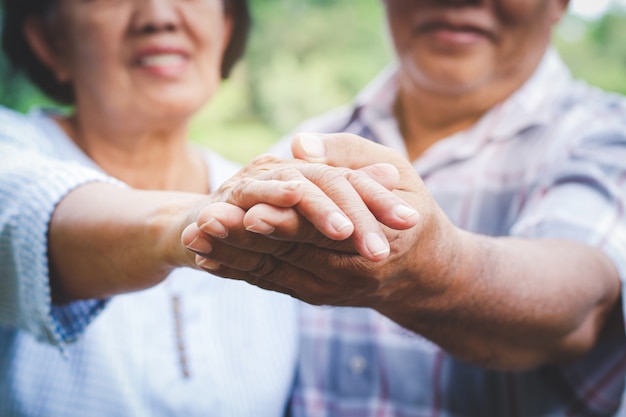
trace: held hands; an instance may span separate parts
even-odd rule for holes
[[[373,260],[382,259],[388,255],[389,247],[385,236],[380,229],[378,221],[392,228],[403,229],[412,227],[417,221],[416,210],[390,191],[395,188],[399,180],[399,173],[393,165],[384,163],[372,164],[357,170],[345,168],[335,168],[319,163],[307,163],[301,160],[288,161],[270,156],[263,156],[254,160],[234,177],[221,186],[214,196],[221,201],[230,203],[250,211],[245,220],[247,230],[263,234],[271,234],[273,238],[279,238],[307,242],[315,235],[317,240],[324,236],[332,240],[339,241],[350,238],[358,252]],[[197,223],[210,220],[210,211],[202,210]]]
[[[494,369],[518,370],[580,357],[591,349],[602,334],[607,319],[614,311],[621,318],[619,306],[620,281],[612,262],[601,251],[573,241],[549,239],[490,238],[465,232],[453,226],[427,192],[413,167],[396,152],[352,135],[335,134],[297,137],[292,144],[293,155],[301,162],[257,161],[223,190],[220,202],[204,206],[193,224],[184,229],[182,243],[196,253],[196,265],[219,276],[243,280],[260,287],[285,293],[312,304],[371,307],[409,329],[428,338],[453,355],[467,362]],[[271,193],[272,180],[298,181],[285,187],[287,192]],[[344,215],[350,220],[337,229],[329,219]],[[373,177],[388,188],[372,185]],[[381,161],[387,165],[370,166]]]
[[[197,255],[196,262],[199,267],[219,276],[245,280],[260,287],[286,293],[313,304],[367,306],[389,311],[395,303],[417,295],[428,296],[443,290],[447,284],[445,277],[451,265],[444,236],[453,229],[427,192],[412,166],[397,152],[350,134],[304,135],[296,137],[292,145],[293,155],[301,161],[284,161],[270,157],[262,157],[255,160],[218,191],[220,202],[208,205],[200,211],[196,222],[186,228],[182,237],[183,244]],[[418,286],[416,292],[406,290]]]

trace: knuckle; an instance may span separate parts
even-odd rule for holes
[[[356,184],[371,184],[375,182],[372,178],[363,171],[353,170],[347,170],[344,174],[345,178],[351,183]]]
[[[299,264],[303,260],[307,253],[307,251],[302,249],[305,246],[295,242],[286,241],[279,245],[274,252],[274,256],[278,259],[287,261],[292,264]]]
[[[223,195],[222,201],[236,204],[241,203],[244,201],[250,189],[250,185],[254,181],[250,178],[243,178],[235,184],[231,184],[230,186]]]
[[[259,258],[258,262],[248,271],[251,276],[263,281],[274,282],[273,275],[278,269],[279,261],[270,255],[264,255]]]
[[[248,166],[258,169],[265,167],[269,165],[273,165],[281,160],[277,157],[269,154],[262,154],[255,157],[249,162]]]
[[[303,173],[309,180],[318,185],[333,184],[339,181],[345,181],[345,173],[346,169],[344,168],[333,167],[321,164],[309,164],[303,169]]]
[[[291,180],[292,179],[302,179],[303,177],[302,173],[295,167],[293,166],[282,166],[277,168],[276,172],[277,176],[281,179]]]

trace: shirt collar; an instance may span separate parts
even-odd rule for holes
[[[495,113],[499,113],[492,132],[491,140],[503,140],[514,137],[516,133],[533,126],[550,125],[560,108],[558,103],[573,82],[573,78],[569,70],[563,62],[558,54],[553,48],[549,48],[535,71],[522,87],[502,103],[483,116],[483,118],[491,118],[496,117]]]
[[[549,124],[560,107],[555,104],[571,84],[573,79],[569,70],[553,48],[548,48],[536,70],[523,86],[501,104],[496,106],[489,111],[471,128],[465,132],[460,132],[461,136],[477,129],[484,132],[484,126],[490,125],[490,140],[503,140],[514,137],[516,133],[533,126]],[[391,128],[398,128],[393,113],[393,108],[398,89],[397,74],[398,70],[397,65],[392,65],[383,70],[355,99],[355,108],[364,122],[374,130],[385,127],[385,134],[379,136],[385,142],[387,136],[399,136],[399,132],[390,133]],[[392,138],[391,142],[396,142],[398,138]]]

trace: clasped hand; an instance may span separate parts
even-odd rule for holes
[[[350,134],[316,135],[297,136],[292,143],[293,161],[267,156],[258,157],[213,194],[219,200],[202,208],[195,222],[186,228],[182,237],[183,244],[196,255],[197,266],[219,276],[243,280],[266,289],[282,292],[312,304],[364,306],[387,310],[404,297],[426,296],[442,291],[447,284],[441,273],[451,265],[445,255],[444,235],[453,229],[425,189],[418,175],[407,160],[392,150]],[[408,294],[406,290],[417,285],[420,291]],[[423,273],[415,277],[416,265]]]

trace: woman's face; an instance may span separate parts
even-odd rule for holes
[[[529,76],[540,60],[550,40],[552,27],[559,19],[567,5],[567,0],[384,0],[390,30],[402,69],[402,76],[415,87],[443,94],[462,94],[478,88],[505,83]]]
[[[230,35],[231,20],[225,15],[222,0],[60,0],[52,22],[56,35],[52,45],[57,57],[51,60],[53,70],[60,81],[68,81],[74,86],[77,111],[90,110],[104,112],[106,116],[130,117],[144,115],[158,118],[189,117],[209,99],[219,85],[221,60]]]

